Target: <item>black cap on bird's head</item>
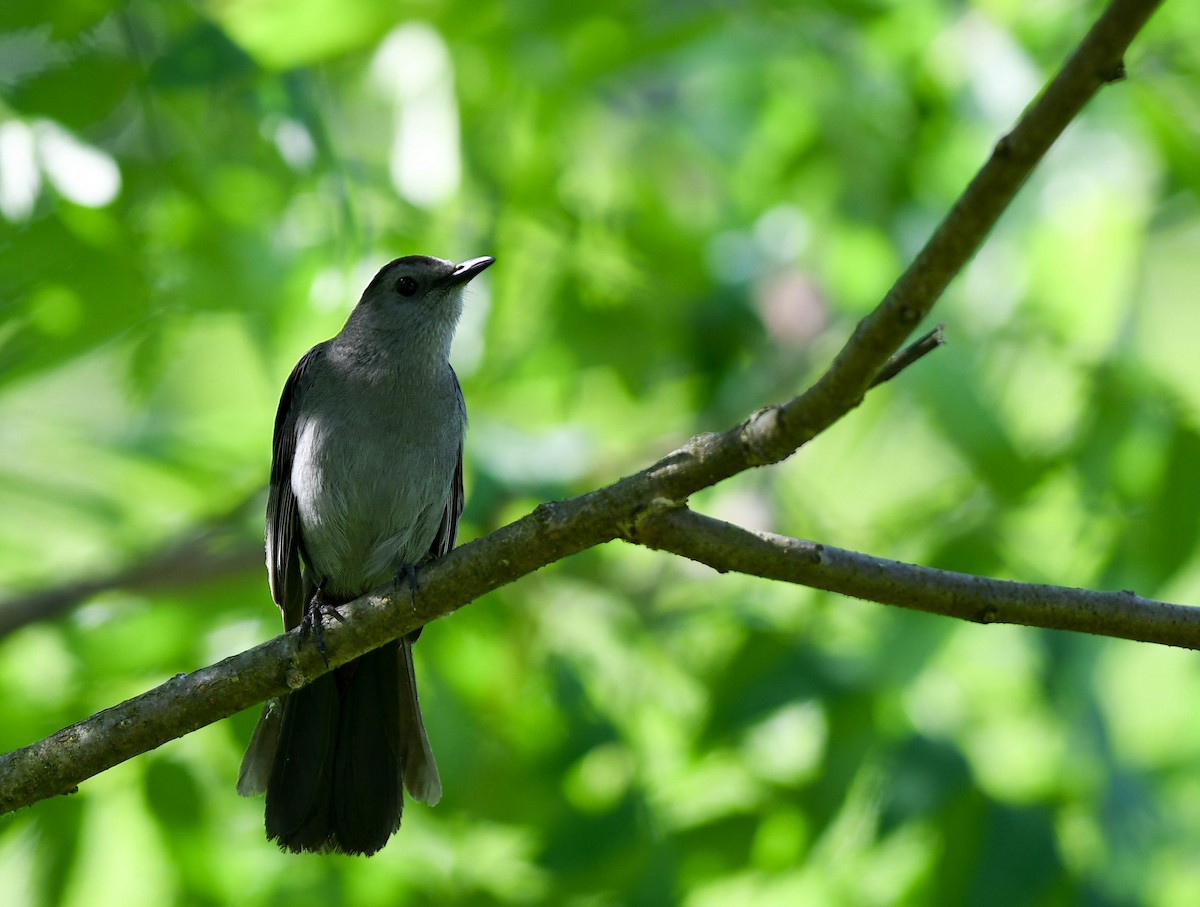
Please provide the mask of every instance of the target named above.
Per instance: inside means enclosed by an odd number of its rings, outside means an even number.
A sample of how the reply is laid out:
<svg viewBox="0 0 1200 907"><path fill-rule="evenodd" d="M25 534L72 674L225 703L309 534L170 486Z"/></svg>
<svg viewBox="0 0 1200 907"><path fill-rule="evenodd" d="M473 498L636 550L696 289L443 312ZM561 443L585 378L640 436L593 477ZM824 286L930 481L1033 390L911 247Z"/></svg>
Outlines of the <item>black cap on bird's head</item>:
<svg viewBox="0 0 1200 907"><path fill-rule="evenodd" d="M391 290L403 298L412 298L430 291L462 286L495 262L495 258L486 256L475 258L456 264L448 260L422 255L411 255L395 259L382 267L368 285L363 295L363 299Z"/></svg>

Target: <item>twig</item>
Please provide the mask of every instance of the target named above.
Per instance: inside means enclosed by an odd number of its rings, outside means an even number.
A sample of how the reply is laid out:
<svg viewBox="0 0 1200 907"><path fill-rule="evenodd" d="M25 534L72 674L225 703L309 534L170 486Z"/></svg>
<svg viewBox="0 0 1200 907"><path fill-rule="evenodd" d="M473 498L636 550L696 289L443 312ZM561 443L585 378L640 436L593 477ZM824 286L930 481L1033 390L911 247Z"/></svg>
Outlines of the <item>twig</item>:
<svg viewBox="0 0 1200 907"><path fill-rule="evenodd" d="M875 377L867 389L869 390L897 376L901 372L937 348L945 343L944 332L944 324L939 323L935 328L891 357Z"/></svg>

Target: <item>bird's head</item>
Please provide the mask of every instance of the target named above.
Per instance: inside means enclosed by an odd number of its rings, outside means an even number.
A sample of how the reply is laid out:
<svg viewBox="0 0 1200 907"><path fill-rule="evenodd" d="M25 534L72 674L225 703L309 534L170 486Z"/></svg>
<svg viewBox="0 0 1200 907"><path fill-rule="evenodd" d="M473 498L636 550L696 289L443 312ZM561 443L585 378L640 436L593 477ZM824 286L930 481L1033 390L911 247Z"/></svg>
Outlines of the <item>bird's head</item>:
<svg viewBox="0 0 1200 907"><path fill-rule="evenodd" d="M406 351L413 353L423 350L445 358L462 310L464 285L494 262L492 257L479 257L459 263L425 255L411 255L396 259L381 268L365 289L343 332L380 337L403 344Z"/></svg>

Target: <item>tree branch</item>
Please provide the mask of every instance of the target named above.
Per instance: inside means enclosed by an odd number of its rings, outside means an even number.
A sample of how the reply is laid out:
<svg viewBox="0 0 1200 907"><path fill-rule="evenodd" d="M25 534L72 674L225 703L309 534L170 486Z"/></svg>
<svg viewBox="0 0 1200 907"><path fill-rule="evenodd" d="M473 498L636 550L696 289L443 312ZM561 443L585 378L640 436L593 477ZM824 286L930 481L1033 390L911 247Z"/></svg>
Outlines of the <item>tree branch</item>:
<svg viewBox="0 0 1200 907"><path fill-rule="evenodd" d="M130 591L149 591L169 585L198 584L263 567L261 545L241 545L237 543L245 537L233 531L230 520L223 518L195 531L188 537L173 541L129 564L114 571L13 597L0 603L0 640L32 623L56 618L103 592L119 589ZM262 496L256 493L254 500L260 500Z"/></svg>
<svg viewBox="0 0 1200 907"><path fill-rule="evenodd" d="M326 628L325 640L330 666L337 666L551 562L617 537L633 539L647 527L645 512L657 513L745 469L782 460L857 406L881 369L975 251L1036 163L1097 89L1121 70L1121 54L1158 4L1149 0L1114 0L1056 77L1003 140L915 260L872 314L863 320L827 372L807 392L785 404L767 408L726 432L699 436L640 473L568 501L542 505L526 517L459 548L423 570L414 608L408 607L409 593L389 590L363 597L342 609L347 619ZM298 630L187 676L183 676L0 759L0 813L67 791L108 767L272 696L297 688L327 670L312 646L298 646Z"/></svg>
<svg viewBox="0 0 1200 907"><path fill-rule="evenodd" d="M1200 650L1200 608L1145 599L1130 591L1106 592L995 579L914 565L766 532L755 532L696 513L683 506L669 505L646 510L638 519L635 542L651 548L670 552L725 572L735 572L807 586L862 599L980 623L1002 623L1080 632Z"/></svg>

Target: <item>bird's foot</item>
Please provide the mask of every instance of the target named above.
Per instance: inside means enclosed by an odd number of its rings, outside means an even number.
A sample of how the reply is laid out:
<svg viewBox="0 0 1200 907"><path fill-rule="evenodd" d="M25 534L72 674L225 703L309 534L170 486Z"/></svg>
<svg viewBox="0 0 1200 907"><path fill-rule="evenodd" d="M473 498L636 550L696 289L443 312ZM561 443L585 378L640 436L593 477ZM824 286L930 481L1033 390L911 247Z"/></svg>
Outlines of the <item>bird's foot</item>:
<svg viewBox="0 0 1200 907"><path fill-rule="evenodd" d="M407 580L410 593L410 601L411 607L415 610L416 607L415 598L418 586L417 573L417 565L410 563L401 566L396 572L393 578L393 585L398 588L403 580Z"/></svg>
<svg viewBox="0 0 1200 907"><path fill-rule="evenodd" d="M345 618L338 610L337 606L326 601L322 594L322 590L319 586L307 605L300 626L302 640L310 634L314 636L318 650L327 668L329 668L329 661L325 650L323 625L326 615L340 622L344 622Z"/></svg>

